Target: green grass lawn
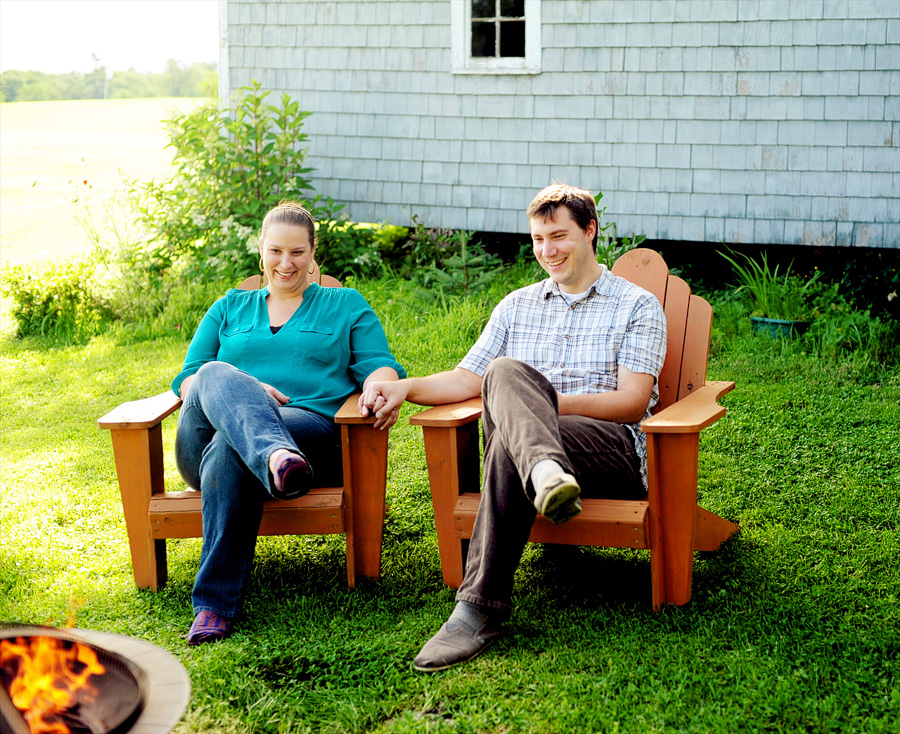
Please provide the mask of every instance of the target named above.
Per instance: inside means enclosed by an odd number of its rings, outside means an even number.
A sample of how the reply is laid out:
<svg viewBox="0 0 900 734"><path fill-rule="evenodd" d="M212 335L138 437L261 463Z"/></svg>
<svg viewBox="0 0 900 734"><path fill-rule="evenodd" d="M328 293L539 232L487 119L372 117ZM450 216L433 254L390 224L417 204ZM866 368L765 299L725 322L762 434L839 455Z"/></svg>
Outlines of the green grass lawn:
<svg viewBox="0 0 900 734"><path fill-rule="evenodd" d="M655 614L650 609L649 559L645 552L531 546L516 577L516 609L504 638L472 664L431 676L413 672L410 660L451 611L454 593L442 585L420 432L406 421L415 408L407 406L392 433L382 580L346 589L342 537L261 538L247 605L247 619L226 643L190 648L184 638L191 619L190 592L200 553L200 540L169 541L169 584L157 594L134 589L109 437L94 421L119 402L163 391L179 368L187 343L163 340L124 345L105 335L83 346L51 347L26 339L0 343L2 490L0 502L0 620L90 628L137 636L173 651L190 673L194 694L178 732L897 732L900 699L900 371L867 372L811 358L796 345L756 338L743 326L716 337L709 377L737 380L737 389L723 400L729 415L702 434L700 500L710 509L741 524L741 532L718 553L697 556L692 603ZM384 319L394 349L413 375L454 365L489 310L487 301L424 309L396 284L375 281L359 285ZM180 484L171 459L174 421L169 419L165 435L170 490Z"/></svg>

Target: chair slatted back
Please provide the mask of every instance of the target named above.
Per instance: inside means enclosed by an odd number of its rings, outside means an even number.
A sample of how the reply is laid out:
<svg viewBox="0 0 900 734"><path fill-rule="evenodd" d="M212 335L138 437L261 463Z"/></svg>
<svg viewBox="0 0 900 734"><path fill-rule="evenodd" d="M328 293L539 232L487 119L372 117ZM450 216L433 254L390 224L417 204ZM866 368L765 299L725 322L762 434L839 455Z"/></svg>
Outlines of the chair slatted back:
<svg viewBox="0 0 900 734"><path fill-rule="evenodd" d="M669 274L667 265L659 254L647 248L637 248L626 253L617 260L612 269L613 274L625 278L655 295L663 306L667 324L667 350L666 359L658 381L660 398L653 412L661 410L685 397L705 383L711 333L712 309L703 298L691 294L689 286L683 279Z"/></svg>
<svg viewBox="0 0 900 734"><path fill-rule="evenodd" d="M318 265L314 259L311 264L311 269L308 275L308 281L311 283L316 283L324 287L342 287L342 284L335 278L331 276L322 274ZM236 287L241 290L255 290L260 288L266 284L265 274L249 276Z"/></svg>

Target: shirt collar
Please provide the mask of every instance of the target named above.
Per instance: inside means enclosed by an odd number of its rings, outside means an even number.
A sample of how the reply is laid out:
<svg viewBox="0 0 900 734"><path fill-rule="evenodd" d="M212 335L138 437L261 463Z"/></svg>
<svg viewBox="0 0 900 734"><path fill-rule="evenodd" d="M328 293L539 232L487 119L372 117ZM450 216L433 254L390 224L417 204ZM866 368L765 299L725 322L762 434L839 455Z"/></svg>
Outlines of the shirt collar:
<svg viewBox="0 0 900 734"><path fill-rule="evenodd" d="M613 278L615 277L605 265L601 264L601 274L591 285L589 289L586 298L591 297L594 293L600 296L608 295L612 286ZM543 280L541 296L545 300L554 295L561 297L559 285L550 278Z"/></svg>

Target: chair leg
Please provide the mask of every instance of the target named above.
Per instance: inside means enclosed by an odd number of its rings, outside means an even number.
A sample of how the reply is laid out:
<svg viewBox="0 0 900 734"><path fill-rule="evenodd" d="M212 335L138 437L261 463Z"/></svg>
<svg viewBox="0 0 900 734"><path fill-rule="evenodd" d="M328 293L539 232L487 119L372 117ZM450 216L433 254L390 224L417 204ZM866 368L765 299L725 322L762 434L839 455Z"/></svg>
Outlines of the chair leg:
<svg viewBox="0 0 900 734"><path fill-rule="evenodd" d="M368 425L342 425L344 448L344 484L346 489L345 526L347 542L348 585L353 589L356 575L377 579L380 574L385 508L388 440L388 431L377 430Z"/></svg>
<svg viewBox="0 0 900 734"><path fill-rule="evenodd" d="M683 605L690 601L691 595L694 544L693 540L697 513L697 495L696 484L698 468L699 434L648 434L648 464L650 488L650 533L652 592L653 609L658 611L663 604ZM660 466L666 466L665 472L658 471Z"/></svg>
<svg viewBox="0 0 900 734"><path fill-rule="evenodd" d="M161 426L157 425L150 428L138 429L112 429L111 432L116 468L132 560L135 583L140 588L148 588L155 592L167 582L166 549L165 540L152 538L148 513L151 496L164 492L162 436Z"/></svg>
<svg viewBox="0 0 900 734"><path fill-rule="evenodd" d="M480 482L479 431L477 421L454 427L438 427L422 426L443 578L446 585L456 589L462 582L464 569L463 540L457 535L454 519L454 512L460 493L467 490L475 491Z"/></svg>

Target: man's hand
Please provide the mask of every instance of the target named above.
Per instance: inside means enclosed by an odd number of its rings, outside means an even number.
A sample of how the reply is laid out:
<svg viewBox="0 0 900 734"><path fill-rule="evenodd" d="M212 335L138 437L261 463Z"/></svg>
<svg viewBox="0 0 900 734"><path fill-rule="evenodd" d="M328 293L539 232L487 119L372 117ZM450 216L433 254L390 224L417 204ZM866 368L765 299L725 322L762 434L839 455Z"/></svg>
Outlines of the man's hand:
<svg viewBox="0 0 900 734"><path fill-rule="evenodd" d="M359 402L361 415L367 416L370 409L377 419L375 426L387 428L396 421L399 409L406 400L422 405L438 405L457 402L475 397L481 393L482 377L464 368L455 369L421 378L408 378L401 380L372 379L365 382Z"/></svg>
<svg viewBox="0 0 900 734"><path fill-rule="evenodd" d="M403 381L371 381L365 385L359 399L359 407L361 415L367 416L371 413L376 419L374 427L382 429L390 428L396 421L399 415L399 408L406 399L409 390L408 384Z"/></svg>

